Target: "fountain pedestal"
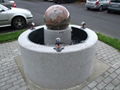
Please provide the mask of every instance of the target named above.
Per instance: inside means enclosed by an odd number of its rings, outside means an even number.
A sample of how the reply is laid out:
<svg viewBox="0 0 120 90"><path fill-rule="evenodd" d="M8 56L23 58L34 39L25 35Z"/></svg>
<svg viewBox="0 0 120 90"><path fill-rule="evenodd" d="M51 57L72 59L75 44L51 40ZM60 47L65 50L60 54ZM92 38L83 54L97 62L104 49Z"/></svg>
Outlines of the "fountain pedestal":
<svg viewBox="0 0 120 90"><path fill-rule="evenodd" d="M39 26L34 28L34 30L30 30L30 29L21 34L18 40L20 47L22 55L23 64L25 73L28 79L33 82L38 86L43 87L41 88L46 88L54 90L63 89L69 88L78 85L85 80L91 75L93 71L95 51L95 45L97 41L97 35L91 30L87 28L83 29L81 26L75 25L61 24L65 27L60 28L58 23L57 26L52 25L56 28L54 28L48 25L50 24L51 26L51 23L44 25ZM45 36L44 32L48 32L46 31L48 30L45 31L46 27L46 25L49 29L56 30L59 32L63 30L66 31L68 30L69 31L65 35L68 35L68 37L63 35L64 36L58 37L61 33L57 34L59 35L54 34L51 36L47 36L50 37L46 39L49 41L45 41ZM60 38L61 39L60 44L60 49L62 45L64 47L61 51L57 51L57 50L59 47L55 45L55 42L56 38ZM62 6L56 5L58 6L54 6L54 8L59 8ZM64 10L62 9L58 9L63 11L59 12L61 13L62 12L63 14ZM71 30L69 30L67 29L68 26ZM62 15L60 14L56 13L59 15ZM68 18L69 16L65 17ZM65 19L62 20L65 21ZM68 38L68 43L67 41ZM53 39L53 43L52 41Z"/></svg>

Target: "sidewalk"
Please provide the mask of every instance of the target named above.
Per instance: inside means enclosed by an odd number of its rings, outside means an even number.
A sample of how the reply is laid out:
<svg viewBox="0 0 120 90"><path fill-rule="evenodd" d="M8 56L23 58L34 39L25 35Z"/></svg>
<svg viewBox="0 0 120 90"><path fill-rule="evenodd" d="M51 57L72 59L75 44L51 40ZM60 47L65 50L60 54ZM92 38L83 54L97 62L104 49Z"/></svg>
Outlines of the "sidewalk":
<svg viewBox="0 0 120 90"><path fill-rule="evenodd" d="M119 52L115 49L99 41L97 42L96 53L96 59L99 60L104 63L110 66L110 68L109 69L99 76L93 81L88 83L82 90L120 90L120 52ZM19 47L18 46L18 42L16 41L8 43L0 44L0 90L26 90L26 84L20 72L16 63L15 62L14 57L20 55Z"/></svg>

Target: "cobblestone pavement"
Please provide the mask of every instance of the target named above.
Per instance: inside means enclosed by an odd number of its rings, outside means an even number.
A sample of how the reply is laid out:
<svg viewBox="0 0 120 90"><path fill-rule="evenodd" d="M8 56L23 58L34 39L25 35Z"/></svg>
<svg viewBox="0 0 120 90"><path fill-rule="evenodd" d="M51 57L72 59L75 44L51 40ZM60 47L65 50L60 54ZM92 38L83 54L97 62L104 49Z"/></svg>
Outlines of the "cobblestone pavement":
<svg viewBox="0 0 120 90"><path fill-rule="evenodd" d="M20 53L18 49L18 44L15 40L15 42L5 43L4 44L0 44L0 90L26 90L26 85L23 78L22 77L22 76L18 68L16 63L15 62L14 57L19 55Z"/></svg>
<svg viewBox="0 0 120 90"><path fill-rule="evenodd" d="M99 41L97 43L96 54L96 58L101 61L105 63L110 66L110 68L102 74L99 76L93 81L88 83L82 90L120 90L120 52L119 52L115 49ZM0 90L26 90L26 84L18 68L16 63L15 62L14 57L20 55L20 51L18 46L18 42L16 41L12 42L6 43L3 44L0 44Z"/></svg>

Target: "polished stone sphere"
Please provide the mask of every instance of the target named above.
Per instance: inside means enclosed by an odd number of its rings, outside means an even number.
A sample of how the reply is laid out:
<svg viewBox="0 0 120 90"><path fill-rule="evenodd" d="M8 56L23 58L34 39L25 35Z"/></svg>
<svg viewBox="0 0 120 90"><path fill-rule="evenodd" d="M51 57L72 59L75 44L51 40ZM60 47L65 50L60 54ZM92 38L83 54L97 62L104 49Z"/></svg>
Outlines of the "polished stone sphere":
<svg viewBox="0 0 120 90"><path fill-rule="evenodd" d="M64 6L60 5L53 5L49 7L46 11L44 16L44 20L46 25L48 29L57 30L62 30L68 27L70 20L70 13L69 12Z"/></svg>

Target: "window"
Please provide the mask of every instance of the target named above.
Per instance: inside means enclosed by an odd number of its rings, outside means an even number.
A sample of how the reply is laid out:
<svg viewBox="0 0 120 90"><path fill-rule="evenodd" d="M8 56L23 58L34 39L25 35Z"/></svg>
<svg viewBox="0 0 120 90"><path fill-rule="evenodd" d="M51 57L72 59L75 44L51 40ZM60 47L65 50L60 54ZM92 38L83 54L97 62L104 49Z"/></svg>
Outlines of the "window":
<svg viewBox="0 0 120 90"><path fill-rule="evenodd" d="M98 1L96 0L88 0L91 1Z"/></svg>
<svg viewBox="0 0 120 90"><path fill-rule="evenodd" d="M5 10L7 10L10 9L0 4L0 9Z"/></svg>
<svg viewBox="0 0 120 90"><path fill-rule="evenodd" d="M0 10L1 11L2 11L1 7Z"/></svg>
<svg viewBox="0 0 120 90"><path fill-rule="evenodd" d="M111 0L111 2L119 2L120 4L120 0Z"/></svg>

